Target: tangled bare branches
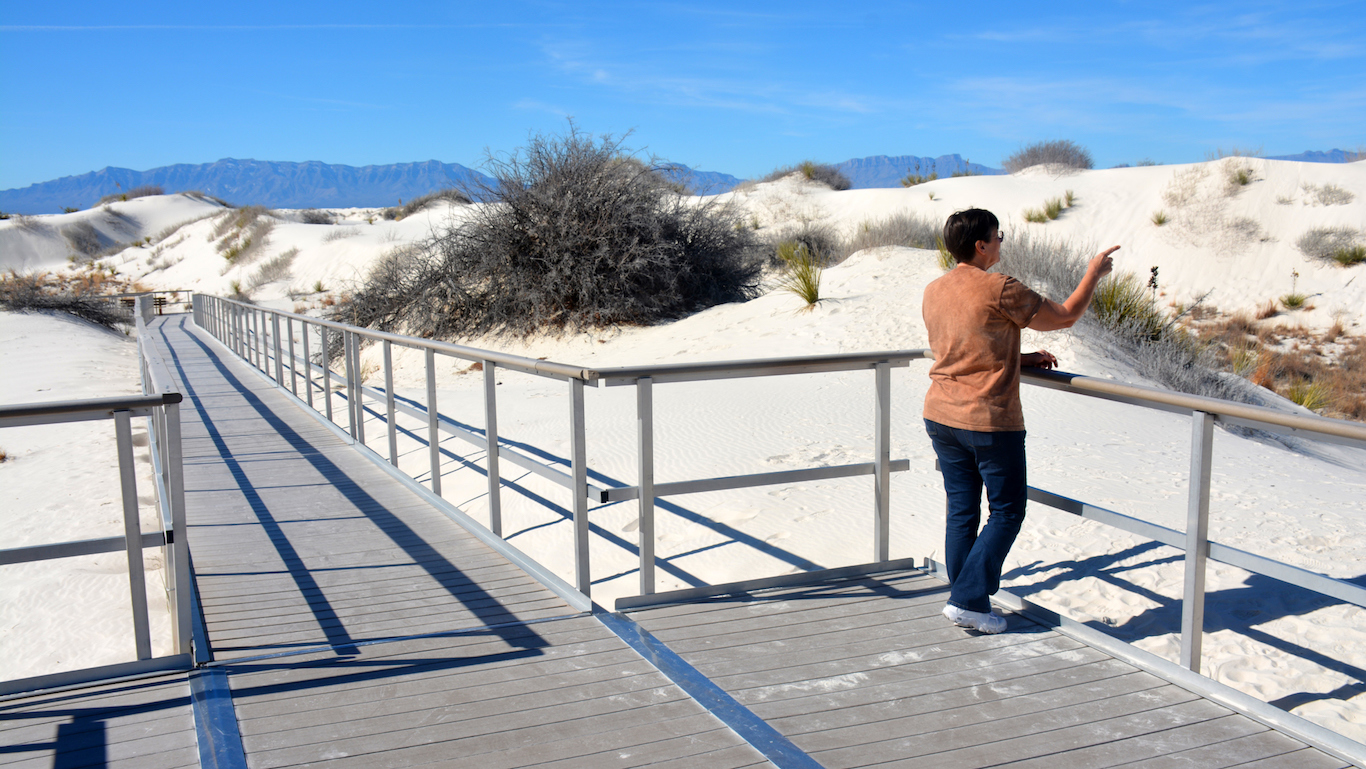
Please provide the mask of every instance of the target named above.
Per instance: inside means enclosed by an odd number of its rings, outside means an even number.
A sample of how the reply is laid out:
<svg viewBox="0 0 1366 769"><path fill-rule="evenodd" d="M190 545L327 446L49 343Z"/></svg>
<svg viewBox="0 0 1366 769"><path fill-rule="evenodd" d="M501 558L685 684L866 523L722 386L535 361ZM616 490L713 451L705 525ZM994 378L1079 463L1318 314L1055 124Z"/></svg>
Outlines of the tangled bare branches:
<svg viewBox="0 0 1366 769"><path fill-rule="evenodd" d="M756 293L763 256L752 235L731 210L720 204L681 197L659 173L625 151L620 140L602 136L600 142L571 126L565 137L535 135L527 147L507 157L488 160L494 182L470 197L493 202L476 206L463 223L426 241L388 253L336 314L350 322L429 336L464 336L487 333L524 335L543 330L564 331L621 324L650 324L720 303L748 298Z"/></svg>

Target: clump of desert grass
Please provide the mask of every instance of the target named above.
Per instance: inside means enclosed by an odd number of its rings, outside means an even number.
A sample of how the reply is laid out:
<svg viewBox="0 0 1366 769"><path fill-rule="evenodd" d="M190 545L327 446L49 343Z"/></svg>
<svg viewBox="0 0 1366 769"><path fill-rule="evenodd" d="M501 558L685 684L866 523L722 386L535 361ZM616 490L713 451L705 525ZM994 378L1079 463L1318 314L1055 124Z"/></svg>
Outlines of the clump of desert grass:
<svg viewBox="0 0 1366 769"><path fill-rule="evenodd" d="M126 201L141 197L154 196L165 194L163 188L157 185L145 185L128 190L106 195L99 199L96 206L102 205L113 202Z"/></svg>
<svg viewBox="0 0 1366 769"><path fill-rule="evenodd" d="M777 254L785 268L778 284L779 288L798 296L805 304L802 311L810 311L821 301L820 286L823 270L820 259L808 249L806 245L795 241L787 241L778 245Z"/></svg>

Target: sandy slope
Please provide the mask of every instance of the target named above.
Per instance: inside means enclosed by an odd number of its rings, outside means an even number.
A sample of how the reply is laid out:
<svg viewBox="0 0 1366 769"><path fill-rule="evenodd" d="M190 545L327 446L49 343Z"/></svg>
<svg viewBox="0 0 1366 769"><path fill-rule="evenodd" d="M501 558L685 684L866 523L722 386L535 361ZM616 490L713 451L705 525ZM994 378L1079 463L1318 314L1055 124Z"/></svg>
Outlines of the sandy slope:
<svg viewBox="0 0 1366 769"><path fill-rule="evenodd" d="M1144 276L1156 264L1167 300L1185 300L1213 289L1212 302L1224 310L1249 309L1289 291L1292 269L1317 309L1291 314L1292 322L1326 326L1337 314L1360 334L1366 321L1366 265L1349 269L1308 262L1293 245L1306 229L1322 225L1366 227L1366 163L1331 165L1249 160L1255 181L1227 195L1224 163L1105 170L1056 177L1036 170L1019 176L945 179L908 189L835 192L784 181L730 194L769 232L816 222L851 231L861 223L908 210L937 218L972 204L995 209L1006 228L1099 245L1119 243L1118 266ZM681 360L715 360L925 346L919 304L924 285L940 273L932 252L892 247L860 252L825 274L822 304L804 313L793 295L776 292L663 325L496 345L522 354L595 367ZM657 387L658 482L868 460L872 451L872 376L859 372ZM1310 598L1230 568L1213 568L1206 673L1366 740L1366 611ZM868 561L871 551L871 481L856 479L675 498L659 506L660 588ZM1220 432L1216 440L1211 531L1215 540L1335 576L1360 578L1366 558L1366 454L1342 449L1302 451ZM1181 417L1029 388L1024 393L1034 485L1176 529L1184 528L1189 426ZM1033 599L1103 625L1144 648L1175 658L1182 572L1178 553L1036 506L1008 565L1010 585ZM274 256L297 247L290 278L258 287L257 300L286 309L313 307L382 254L441 227L462 210L439 204L400 222L386 222L365 210L344 211L339 226L278 222L267 247L252 263L229 268L210 241L213 219L188 225L166 241L107 258L144 285L224 293ZM926 382L924 364L894 371L893 455L912 462L893 482L893 556L942 556L942 493L918 416ZM565 576L572 575L564 490L508 469L503 513L513 542ZM561 458L567 456L567 385L505 372L499 379L501 435ZM634 394L617 387L588 392L589 459L600 483L635 480ZM635 504L595 507L594 595L600 602L635 592ZM1143 382L1143 376L1080 335L1027 333L1025 345L1051 349L1069 371ZM443 413L482 426L481 377L459 361L443 361L439 373ZM444 469L446 497L480 519L488 515L483 476L452 461ZM425 400L421 356L397 352L399 393ZM1053 223L1025 224L1021 213L1071 189L1076 203ZM1313 205L1304 184L1334 184L1356 195L1347 205ZM421 475L426 451L401 443L406 468ZM152 207L184 204L169 196L147 200L138 218L153 221ZM478 465L483 458L451 440L447 446ZM8 232L0 226L0 260L10 260ZM1149 219L1160 208L1172 221L1158 228ZM371 446L384 450L379 424L373 425Z"/></svg>

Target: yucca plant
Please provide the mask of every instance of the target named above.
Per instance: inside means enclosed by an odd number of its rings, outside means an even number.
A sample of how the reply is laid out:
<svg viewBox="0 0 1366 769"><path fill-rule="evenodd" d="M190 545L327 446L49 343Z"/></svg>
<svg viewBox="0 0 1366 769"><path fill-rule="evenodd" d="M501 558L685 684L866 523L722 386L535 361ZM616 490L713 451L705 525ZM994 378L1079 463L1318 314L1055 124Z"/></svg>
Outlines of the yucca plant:
<svg viewBox="0 0 1366 769"><path fill-rule="evenodd" d="M1167 213L1163 210L1159 210L1152 215L1151 220L1153 224L1160 227L1166 224L1169 220Z"/></svg>
<svg viewBox="0 0 1366 769"><path fill-rule="evenodd" d="M1044 212L1048 220L1054 220L1059 217L1064 207L1063 199L1059 198L1053 198L1045 202L1044 207Z"/></svg>
<svg viewBox="0 0 1366 769"><path fill-rule="evenodd" d="M1366 245L1356 244L1335 250L1333 254L1334 261L1343 266L1352 266L1366 261Z"/></svg>
<svg viewBox="0 0 1366 769"><path fill-rule="evenodd" d="M1102 325L1133 337L1155 340L1162 336L1164 326L1163 319L1142 281L1132 273L1117 273L1103 279L1097 288L1092 300L1092 309L1096 318Z"/></svg>
<svg viewBox="0 0 1366 769"><path fill-rule="evenodd" d="M1331 394L1328 388L1321 382L1313 382L1306 379L1300 379L1290 385L1284 394L1289 399L1297 404L1316 412L1328 405L1331 400Z"/></svg>
<svg viewBox="0 0 1366 769"><path fill-rule="evenodd" d="M1023 217L1027 222L1038 223L1045 223L1050 219L1043 209L1026 209L1023 213Z"/></svg>
<svg viewBox="0 0 1366 769"><path fill-rule="evenodd" d="M820 300L820 283L823 270L818 260L805 245L792 241L785 241L778 246L778 255L785 265L785 273L779 284L780 288L796 295L807 303L803 310L810 311Z"/></svg>
<svg viewBox="0 0 1366 769"><path fill-rule="evenodd" d="M936 237L936 246L938 257L938 262L941 269L946 272L953 269L957 265L957 261L948 250L945 243L941 237Z"/></svg>

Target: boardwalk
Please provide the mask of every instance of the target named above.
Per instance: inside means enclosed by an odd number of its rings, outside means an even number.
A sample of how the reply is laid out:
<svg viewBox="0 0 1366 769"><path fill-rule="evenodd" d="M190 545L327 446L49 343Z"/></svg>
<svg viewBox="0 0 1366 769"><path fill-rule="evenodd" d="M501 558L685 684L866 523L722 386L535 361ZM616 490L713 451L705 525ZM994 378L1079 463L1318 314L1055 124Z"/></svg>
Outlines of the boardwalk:
<svg viewBox="0 0 1366 769"><path fill-rule="evenodd" d="M0 766L482 767L665 767L1050 766L1344 767L1349 764L1016 615L1007 634L985 637L947 625L938 613L946 594L942 583L915 570L848 578L606 614L580 612L395 481L191 325L187 316L167 316L155 329L185 393L184 446L189 535L211 660L192 674L165 675L0 703Z"/></svg>

